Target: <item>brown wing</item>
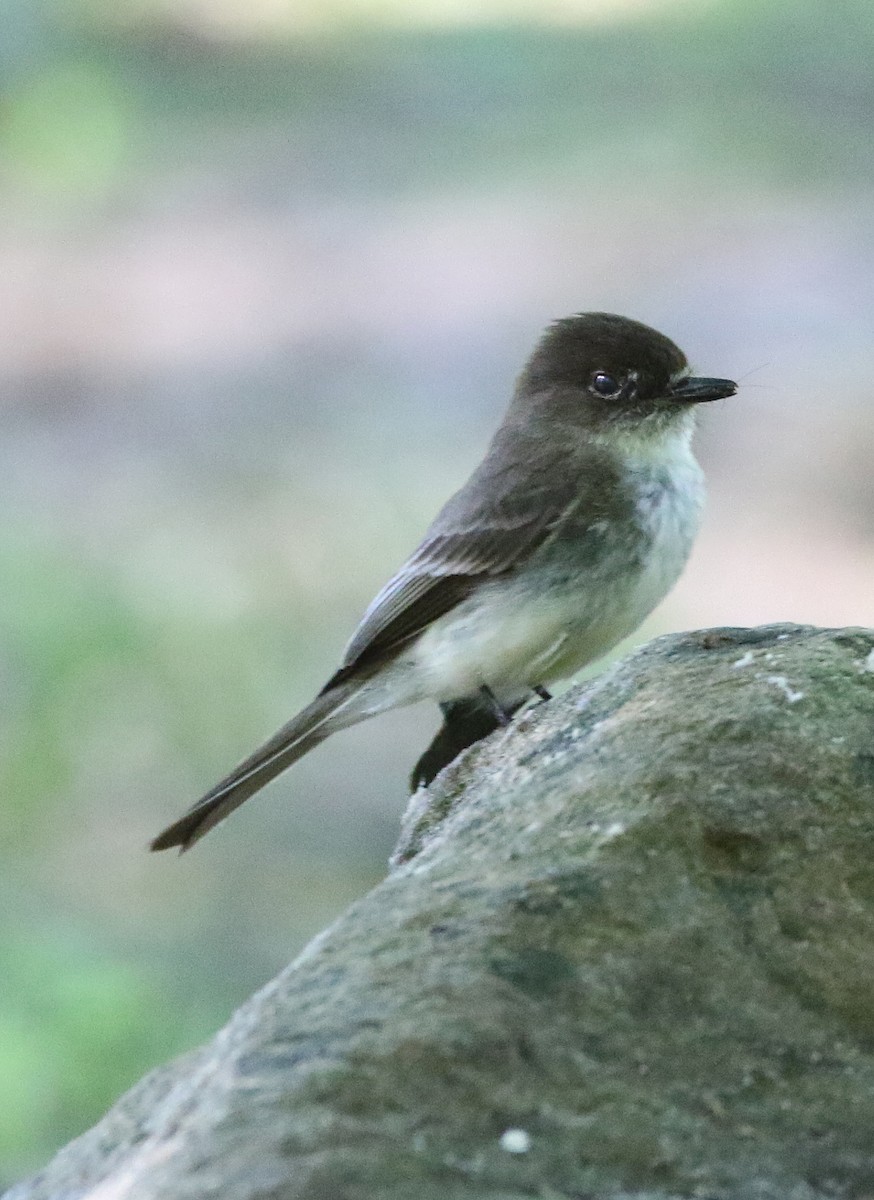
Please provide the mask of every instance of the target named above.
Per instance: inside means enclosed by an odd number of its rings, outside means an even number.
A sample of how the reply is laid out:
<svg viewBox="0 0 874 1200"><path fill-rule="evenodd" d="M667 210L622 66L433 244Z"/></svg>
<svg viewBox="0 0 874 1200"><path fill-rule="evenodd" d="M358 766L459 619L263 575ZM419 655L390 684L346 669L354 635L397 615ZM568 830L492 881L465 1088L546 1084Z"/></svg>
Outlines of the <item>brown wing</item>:
<svg viewBox="0 0 874 1200"><path fill-rule="evenodd" d="M521 558L526 557L543 539L558 514L551 512L535 514L528 522L505 528L477 528L429 537L379 594L366 612L345 653L343 667L347 668L384 654L420 632L463 600L483 577L493 577L507 571Z"/></svg>
<svg viewBox="0 0 874 1200"><path fill-rule="evenodd" d="M529 556L552 530L579 495L581 481L562 453L545 455L541 447L511 456L495 454L495 446L462 490L452 497L433 523L420 547L374 599L347 647L341 669L328 684L328 688L346 678L351 670L384 657L463 601L482 579L501 575Z"/></svg>

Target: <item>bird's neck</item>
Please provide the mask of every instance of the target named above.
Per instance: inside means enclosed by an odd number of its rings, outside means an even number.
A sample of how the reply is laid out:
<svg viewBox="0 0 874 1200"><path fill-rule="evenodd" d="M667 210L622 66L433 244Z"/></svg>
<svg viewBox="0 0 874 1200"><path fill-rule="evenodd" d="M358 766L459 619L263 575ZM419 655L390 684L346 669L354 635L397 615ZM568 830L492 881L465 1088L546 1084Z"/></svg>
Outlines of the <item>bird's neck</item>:
<svg viewBox="0 0 874 1200"><path fill-rule="evenodd" d="M599 446L630 466L645 467L665 467L669 469L673 464L682 465L694 459L691 443L695 425L695 413L692 408L688 411L671 417L670 422L659 427L644 422L635 427L614 427L609 431L595 433L591 439L594 444Z"/></svg>

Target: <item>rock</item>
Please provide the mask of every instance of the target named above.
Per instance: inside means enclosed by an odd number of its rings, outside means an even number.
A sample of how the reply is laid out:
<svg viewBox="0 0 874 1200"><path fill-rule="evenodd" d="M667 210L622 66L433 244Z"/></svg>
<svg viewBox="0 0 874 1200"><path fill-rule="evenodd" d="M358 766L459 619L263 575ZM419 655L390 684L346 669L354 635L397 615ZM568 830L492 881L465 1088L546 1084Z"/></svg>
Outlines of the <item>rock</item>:
<svg viewBox="0 0 874 1200"><path fill-rule="evenodd" d="M482 1200L671 1200L798 1200L874 1196L874 631L780 627L721 630L658 639L594 682L532 709L457 760L412 801L391 875L310 945L294 964L243 1006L211 1044L145 1078L92 1130L62 1151L43 1173L7 1192L7 1200Z"/></svg>

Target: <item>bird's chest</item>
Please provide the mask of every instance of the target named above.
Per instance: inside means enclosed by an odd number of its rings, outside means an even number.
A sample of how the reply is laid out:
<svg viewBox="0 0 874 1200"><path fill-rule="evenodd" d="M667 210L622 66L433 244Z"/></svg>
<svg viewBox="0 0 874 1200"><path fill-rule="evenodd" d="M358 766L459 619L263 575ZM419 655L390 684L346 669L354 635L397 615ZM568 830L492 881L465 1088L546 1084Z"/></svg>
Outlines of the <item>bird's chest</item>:
<svg viewBox="0 0 874 1200"><path fill-rule="evenodd" d="M553 586L568 594L568 603L572 610L588 609L583 597L597 597L598 604L607 599L611 608L653 606L674 583L687 558L698 526L703 496L703 477L697 463L690 454L678 456L677 461L629 461L617 482L608 510L592 513L583 505L571 510L537 556L552 579Z"/></svg>
<svg viewBox="0 0 874 1200"><path fill-rule="evenodd" d="M631 470L631 493L633 497L633 518L638 537L636 599L642 619L666 594L676 581L686 562L698 527L704 492L702 472L691 455L668 467L642 466Z"/></svg>
<svg viewBox="0 0 874 1200"><path fill-rule="evenodd" d="M537 552L514 571L483 584L453 612L438 620L418 641L414 651L420 667L429 675L431 693L443 699L472 694L485 682L500 696L522 696L530 686L567 676L597 658L633 631L666 594L683 568L695 533L702 497L701 472L692 458L675 464L630 464L620 484L621 495L608 511L586 511L583 505L571 510Z"/></svg>
<svg viewBox="0 0 874 1200"><path fill-rule="evenodd" d="M669 592L685 565L697 530L703 497L703 479L697 463L690 455L676 463L631 465L623 482L624 502L607 518L587 521L585 513L576 513L550 546L543 548L542 573L531 578L538 585L529 592L526 604L536 626L541 627L545 646L541 662L547 678L565 677L597 658L634 631Z"/></svg>

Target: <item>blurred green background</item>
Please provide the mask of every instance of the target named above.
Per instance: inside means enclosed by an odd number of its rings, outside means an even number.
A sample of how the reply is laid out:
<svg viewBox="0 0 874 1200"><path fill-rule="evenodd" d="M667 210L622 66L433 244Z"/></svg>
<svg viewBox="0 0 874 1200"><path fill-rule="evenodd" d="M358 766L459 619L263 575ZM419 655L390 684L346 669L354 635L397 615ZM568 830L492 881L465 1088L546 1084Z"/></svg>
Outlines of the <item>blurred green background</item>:
<svg viewBox="0 0 874 1200"><path fill-rule="evenodd" d="M87 1126L146 1069L209 1035L316 932L382 876L405 801L405 775L437 724L433 708L396 713L332 739L183 859L146 854L147 839L303 703L331 672L362 609L479 456L525 355L549 319L584 309L613 309L652 323L677 340L702 372L741 379L740 397L709 409L698 441L712 489L705 527L684 580L639 637L672 628L779 620L871 624L874 569L874 220L874 11L869 0L624 0L368 0L0 0L0 446L3 720L0 729L0 1163L7 1183Z"/></svg>

